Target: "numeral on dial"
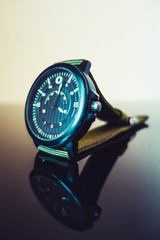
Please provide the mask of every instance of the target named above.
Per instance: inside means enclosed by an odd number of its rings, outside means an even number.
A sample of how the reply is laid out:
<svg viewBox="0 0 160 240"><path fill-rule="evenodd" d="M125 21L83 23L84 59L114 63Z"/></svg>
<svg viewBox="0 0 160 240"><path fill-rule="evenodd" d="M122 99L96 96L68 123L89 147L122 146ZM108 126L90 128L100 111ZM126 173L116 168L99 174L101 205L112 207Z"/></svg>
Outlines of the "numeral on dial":
<svg viewBox="0 0 160 240"><path fill-rule="evenodd" d="M56 84L61 84L63 79L62 76L58 76L55 80Z"/></svg>
<svg viewBox="0 0 160 240"><path fill-rule="evenodd" d="M79 102L74 102L73 107L78 108L79 104Z"/></svg>

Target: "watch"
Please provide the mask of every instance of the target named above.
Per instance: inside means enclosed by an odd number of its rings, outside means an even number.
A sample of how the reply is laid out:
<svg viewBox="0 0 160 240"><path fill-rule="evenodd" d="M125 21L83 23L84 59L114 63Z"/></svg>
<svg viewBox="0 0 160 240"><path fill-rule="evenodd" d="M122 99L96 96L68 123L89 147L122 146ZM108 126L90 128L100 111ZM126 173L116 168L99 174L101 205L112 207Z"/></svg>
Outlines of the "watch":
<svg viewBox="0 0 160 240"><path fill-rule="evenodd" d="M146 120L148 116L138 116L130 118L121 111L112 107L106 100L100 91L90 71L91 63L86 60L81 59L79 60L70 60L57 63L47 68L37 77L30 90L26 101L25 112L25 119L27 128L35 144L39 150L58 156L64 157L70 159L75 159L80 155L84 155L102 145L111 138L120 133L140 124ZM88 131L92 123L95 121L96 117L108 124L103 131L98 129L94 132Z"/></svg>

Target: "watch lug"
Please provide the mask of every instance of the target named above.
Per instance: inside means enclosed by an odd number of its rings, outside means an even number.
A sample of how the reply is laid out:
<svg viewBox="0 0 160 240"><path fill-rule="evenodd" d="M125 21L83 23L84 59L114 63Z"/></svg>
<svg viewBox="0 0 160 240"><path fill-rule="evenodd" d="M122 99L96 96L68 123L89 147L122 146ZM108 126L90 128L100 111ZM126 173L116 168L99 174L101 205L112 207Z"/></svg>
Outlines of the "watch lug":
<svg viewBox="0 0 160 240"><path fill-rule="evenodd" d="M91 62L87 60L82 60L81 64L78 66L77 67L82 71L88 74L89 74L89 73L91 66Z"/></svg>
<svg viewBox="0 0 160 240"><path fill-rule="evenodd" d="M70 141L70 142L66 144L66 148L70 159L71 159L75 158L78 152L78 141Z"/></svg>
<svg viewBox="0 0 160 240"><path fill-rule="evenodd" d="M87 120L92 123L93 122L95 121L96 117L96 113L88 113L88 117Z"/></svg>
<svg viewBox="0 0 160 240"><path fill-rule="evenodd" d="M99 99L99 94L96 92L92 90L90 90L91 99L95 101L98 101Z"/></svg>

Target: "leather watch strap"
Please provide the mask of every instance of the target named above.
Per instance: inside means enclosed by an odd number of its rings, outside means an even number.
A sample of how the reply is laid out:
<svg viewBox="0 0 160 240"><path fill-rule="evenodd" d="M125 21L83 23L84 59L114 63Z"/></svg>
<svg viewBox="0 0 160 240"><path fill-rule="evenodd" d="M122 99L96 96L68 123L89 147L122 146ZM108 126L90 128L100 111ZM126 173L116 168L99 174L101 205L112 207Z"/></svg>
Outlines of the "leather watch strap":
<svg viewBox="0 0 160 240"><path fill-rule="evenodd" d="M124 126L124 125L119 126L114 124L106 124L102 126L96 128L87 132L85 136L81 139L79 140L78 145L78 151L74 159L75 160L77 161L90 154L92 154L99 150L103 148L114 141L121 136L125 135L128 132L135 130L135 131L142 126L145 121L146 121L148 117L144 115L145 116L138 116L131 118L133 120L133 124ZM42 151L50 154L54 156L62 157L69 160L70 158L66 150L67 149L54 149L39 145L38 149Z"/></svg>
<svg viewBox="0 0 160 240"><path fill-rule="evenodd" d="M148 117L146 116L137 116L132 118L137 120L131 125L128 125L124 126L124 125L106 124L89 131L86 134L83 138L79 140L78 145L78 154L81 158L88 155L96 152L96 151L101 149L115 140L121 136L125 135L126 133L131 131L134 130L138 130L138 128L142 126L145 121L146 121Z"/></svg>

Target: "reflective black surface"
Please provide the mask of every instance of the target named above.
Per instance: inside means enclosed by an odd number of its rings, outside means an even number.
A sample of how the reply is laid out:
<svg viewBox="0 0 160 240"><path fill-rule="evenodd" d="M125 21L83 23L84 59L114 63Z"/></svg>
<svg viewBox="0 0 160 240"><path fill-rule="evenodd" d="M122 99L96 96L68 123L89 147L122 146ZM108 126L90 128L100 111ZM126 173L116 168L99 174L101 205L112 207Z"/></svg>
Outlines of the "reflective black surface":
<svg viewBox="0 0 160 240"><path fill-rule="evenodd" d="M33 190L38 199L50 214L65 225L73 229L83 231L93 227L93 222L99 219L101 212L101 208L97 204L98 198L103 185L110 171L118 157L126 150L128 142L133 134L125 134L119 141L114 143L108 147L90 156L79 175L78 164L75 162L64 161L64 158L59 159L39 151L36 157L34 167L30 175L30 182ZM101 157L99 160L99 153Z"/></svg>
<svg viewBox="0 0 160 240"><path fill-rule="evenodd" d="M160 135L159 124L159 103L132 103L123 106L127 109L123 108L125 112L149 115L148 127L138 131L134 139L131 141L129 136L111 149L106 149L102 152L79 161L72 169L68 166L59 166L52 161L47 165L44 156L40 158L36 157L38 152L27 132L24 121L24 106L20 105L1 105L0 124L1 133L0 144L0 187L1 191L0 198L0 239L84 239L148 239L155 240L160 238L160 191L159 187L160 181L160 156L159 139ZM48 174L57 175L56 181L62 186L55 195L52 194L46 197L44 190L50 189L43 180L39 186L42 196L48 199L49 206L57 210L55 216L41 201L36 194L31 184L31 178L36 170L39 175ZM71 224L75 222L83 223L83 229L77 229L76 225ZM62 221L67 215L73 221L67 220ZM61 202L56 198L60 195ZM60 176L63 171L63 177ZM68 192L64 192L66 188ZM83 221L83 216L86 221Z"/></svg>

